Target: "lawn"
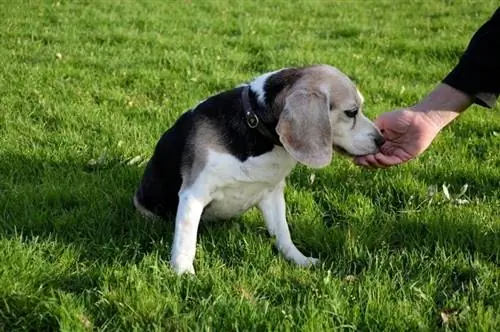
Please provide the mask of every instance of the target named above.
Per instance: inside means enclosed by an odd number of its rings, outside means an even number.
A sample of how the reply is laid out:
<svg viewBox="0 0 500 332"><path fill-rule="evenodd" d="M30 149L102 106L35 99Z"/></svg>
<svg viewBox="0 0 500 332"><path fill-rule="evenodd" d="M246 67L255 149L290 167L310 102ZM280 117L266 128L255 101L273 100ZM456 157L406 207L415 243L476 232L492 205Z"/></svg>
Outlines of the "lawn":
<svg viewBox="0 0 500 332"><path fill-rule="evenodd" d="M372 119L383 112L415 103L454 66L475 30L495 11L498 1L283 1L121 1L2 1L0 17L0 331L184 331L188 330L319 331L345 330L374 331L499 331L500 319L500 107L490 110L475 106L444 131L424 155L405 165L383 170L369 170L357 167L347 158L335 157L329 167L317 171L299 165L289 177L286 197L292 238L304 253L320 257L322 266L304 270L283 259L275 250L259 213L253 209L237 219L201 225L195 265L196 277L178 277L170 270L168 262L174 223L144 220L132 209L131 198L158 138L180 114L211 94L230 88L262 73L284 67L326 62L341 69L355 80L366 99L365 113Z"/></svg>

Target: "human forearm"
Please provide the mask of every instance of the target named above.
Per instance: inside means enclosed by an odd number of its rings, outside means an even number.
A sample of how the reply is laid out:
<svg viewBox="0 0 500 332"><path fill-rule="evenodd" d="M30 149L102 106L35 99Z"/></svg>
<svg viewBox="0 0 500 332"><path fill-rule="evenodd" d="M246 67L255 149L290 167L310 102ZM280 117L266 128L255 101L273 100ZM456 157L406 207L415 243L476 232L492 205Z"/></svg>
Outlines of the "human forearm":
<svg viewBox="0 0 500 332"><path fill-rule="evenodd" d="M457 117L472 104L473 98L467 94L446 84L441 83L423 99L418 103L408 109L413 111L422 112L426 114L438 128L439 130L443 128Z"/></svg>

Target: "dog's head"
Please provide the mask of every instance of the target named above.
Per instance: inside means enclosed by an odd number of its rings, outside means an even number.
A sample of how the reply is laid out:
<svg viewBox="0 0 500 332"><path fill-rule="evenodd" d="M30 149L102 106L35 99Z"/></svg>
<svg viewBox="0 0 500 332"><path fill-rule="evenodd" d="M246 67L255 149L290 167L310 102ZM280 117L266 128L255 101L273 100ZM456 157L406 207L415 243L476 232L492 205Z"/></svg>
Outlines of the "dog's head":
<svg viewBox="0 0 500 332"><path fill-rule="evenodd" d="M290 155L300 163L313 167L323 167L329 164L334 150L353 156L365 155L378 152L379 147L383 144L384 139L378 128L362 113L363 98L353 82L344 74L336 68L324 65L295 69L285 69L271 74L263 79L262 89L259 97L279 115L276 130L283 145Z"/></svg>

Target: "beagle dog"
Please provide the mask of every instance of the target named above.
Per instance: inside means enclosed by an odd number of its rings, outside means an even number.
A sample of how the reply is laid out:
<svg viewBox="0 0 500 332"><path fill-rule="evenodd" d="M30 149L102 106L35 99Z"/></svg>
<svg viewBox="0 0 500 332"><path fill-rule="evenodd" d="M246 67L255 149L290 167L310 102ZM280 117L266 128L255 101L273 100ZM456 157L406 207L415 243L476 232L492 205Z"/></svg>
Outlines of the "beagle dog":
<svg viewBox="0 0 500 332"><path fill-rule="evenodd" d="M353 156L375 153L385 140L379 130L362 112L363 98L354 84L346 75L334 67L326 65L315 65L305 67L287 68L261 75L249 83L210 97L182 115L171 128L166 131L157 143L155 150L145 169L142 181L134 197L134 206L144 215L150 217L175 218L175 229L171 253L170 265L178 274L194 272L193 262L195 257L198 227L201 219L222 219L236 216L255 206L260 209L269 233L276 238L276 246L285 258L301 266L308 266L317 263L317 258L307 257L297 249L292 241L286 219L286 208L284 196L285 178L298 163L315 168L326 167L330 162L334 151Z"/></svg>

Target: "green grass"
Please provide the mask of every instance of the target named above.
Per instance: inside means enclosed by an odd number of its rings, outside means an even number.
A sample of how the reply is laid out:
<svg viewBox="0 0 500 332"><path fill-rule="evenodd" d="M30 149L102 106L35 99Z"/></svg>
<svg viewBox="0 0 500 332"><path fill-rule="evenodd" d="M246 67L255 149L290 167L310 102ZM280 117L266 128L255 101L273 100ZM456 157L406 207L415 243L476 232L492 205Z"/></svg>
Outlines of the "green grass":
<svg viewBox="0 0 500 332"><path fill-rule="evenodd" d="M159 136L171 125L178 115L207 96L232 87L259 74L282 67L318 63L333 64L355 79L366 99L366 113L372 118L383 112L416 102L453 67L475 30L494 12L497 1L303 1L235 2L231 5L221 1L110 1L5 1L0 12L0 231L0 331L155 330L262 330L481 331L500 331L500 111L474 107L443 132L424 156L403 166L377 171L358 168L345 158L335 158L330 167L318 171L299 166L290 176L286 194L291 235L301 251L321 257L322 267L301 270L283 259L275 250L259 214L253 209L238 219L201 226L195 266L197 277L176 277L168 266L173 223L144 221L131 208L131 198L145 166L134 157L148 158ZM445 183L454 199L467 183L466 205L447 198L442 189Z"/></svg>

